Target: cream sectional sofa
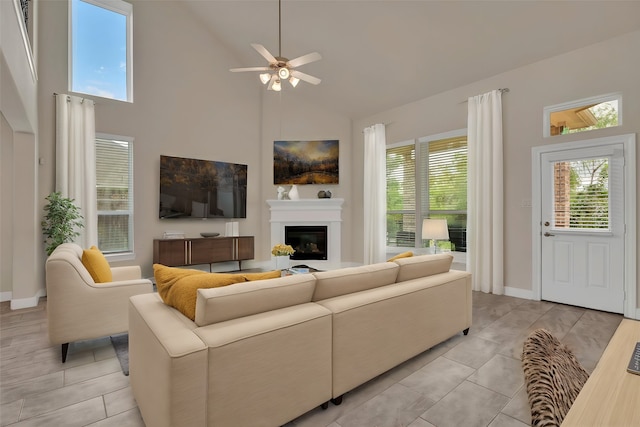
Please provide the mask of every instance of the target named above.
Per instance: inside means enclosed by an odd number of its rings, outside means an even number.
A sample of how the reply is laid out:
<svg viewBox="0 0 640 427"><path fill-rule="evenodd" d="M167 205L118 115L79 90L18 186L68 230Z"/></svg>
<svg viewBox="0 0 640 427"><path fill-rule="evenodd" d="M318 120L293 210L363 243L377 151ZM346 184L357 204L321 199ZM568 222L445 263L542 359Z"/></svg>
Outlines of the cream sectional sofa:
<svg viewBox="0 0 640 427"><path fill-rule="evenodd" d="M280 426L318 406L326 407L330 400L339 405L344 394L365 382L462 331L467 334L472 319L471 276L466 272L450 270L452 255L442 254L404 258L391 262L235 284L224 287L198 290L195 322L162 302L157 293L130 297L129 312L130 379L133 392L147 426Z"/></svg>

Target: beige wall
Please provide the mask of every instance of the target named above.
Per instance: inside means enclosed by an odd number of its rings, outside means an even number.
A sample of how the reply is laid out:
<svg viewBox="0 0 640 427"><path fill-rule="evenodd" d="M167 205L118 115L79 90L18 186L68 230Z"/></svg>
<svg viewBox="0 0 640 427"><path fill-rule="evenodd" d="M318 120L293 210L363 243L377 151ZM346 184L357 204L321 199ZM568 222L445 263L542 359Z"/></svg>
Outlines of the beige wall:
<svg viewBox="0 0 640 427"><path fill-rule="evenodd" d="M21 24L12 1L0 1L0 139L1 162L0 183L3 195L0 208L0 237L2 241L0 251L0 300L11 299L11 308L15 309L35 305L43 292L43 266L44 255L41 249L37 200L37 82L32 53L36 51L22 36ZM37 20L37 12L31 17Z"/></svg>
<svg viewBox="0 0 640 427"><path fill-rule="evenodd" d="M640 132L640 87L638 76L640 65L640 32L636 31L623 36L517 69L462 87L357 121L353 126L354 159L362 159L360 130L371 123L387 123L387 144L467 127L467 105L464 101L469 97L498 88L509 88L510 92L503 95L504 150L505 168L504 207L505 229L505 285L516 290L531 291L531 273L532 267L531 208L521 206L523 200L531 200L531 147L565 142L588 138ZM587 134L575 134L546 138L542 137L542 110L546 106L618 91L623 92L623 126L593 131ZM362 174L361 161L354 163L353 185L353 206L362 206ZM353 239L362 242L362 231L355 228ZM354 219L362 216L362 209L354 209ZM361 258L362 247L355 250L357 258Z"/></svg>
<svg viewBox="0 0 640 427"><path fill-rule="evenodd" d="M542 138L542 110L543 106L615 91L622 91L624 98L624 124L621 128L595 131L593 137L638 132L640 112L640 87L635 76L639 67L640 31L505 73L354 122L329 111L308 104L292 90L279 95L265 90L252 73L232 74L227 69L241 64L177 2L153 2L134 0L134 104L96 98L96 131L134 137L135 243L136 259L130 262L142 265L146 276L151 274L152 238L161 237L164 230L181 230L194 237L202 231L224 232L224 220L163 222L158 219L158 162L161 154L244 163L249 164L249 183L248 218L240 221L241 234L256 235L256 262L269 262L269 212L265 201L276 196L272 170L272 144L275 139L321 139L336 138L340 140L340 184L329 188L335 196L345 198L342 250L344 261L361 262L363 258L362 217L363 127L378 122L387 123L387 141L391 143L466 127L466 98L499 87L509 87L512 92L503 95L505 155L505 285L524 292L531 289L531 209L521 207L522 199L531 199L531 147L578 139L584 136L568 135L549 140ZM39 1L39 87L38 91L39 153L45 164L38 167L38 182L34 185L41 215L44 198L54 187L55 118L53 93L67 93L67 0ZM301 187L302 198L314 197L321 186Z"/></svg>
<svg viewBox="0 0 640 427"><path fill-rule="evenodd" d="M159 158L161 154L248 164L248 185L247 218L238 220L241 235L254 235L256 239L255 265L270 262L270 232L267 200L276 196L272 170L273 140L280 137L297 139L336 138L341 139L341 155L349 161L350 121L297 100L293 92L266 92L254 73L232 74L228 69L240 65L197 20L178 2L132 1L134 8L134 104L96 98L96 131L134 137L135 260L127 263L141 264L145 275L152 276L152 242L167 230L179 230L194 238L204 231L224 233L225 220L158 220ZM67 1L62 1L41 2L40 25L41 76L40 83L40 150L46 164L40 169L41 199L53 189L55 144L55 117L53 92L67 93ZM349 194L349 168L343 168L346 173L336 194ZM315 197L317 189L301 188L302 197ZM234 264L213 266L220 270L238 267ZM247 262L242 265L250 267L253 263Z"/></svg>
<svg viewBox="0 0 640 427"><path fill-rule="evenodd" d="M12 208L13 194L13 168L12 164L13 154L13 132L3 114L0 114L0 192L2 196L0 199L0 294L3 295L2 300L10 299L12 290L12 281L13 267L12 269L13 255L12 246L13 240L13 212Z"/></svg>
<svg viewBox="0 0 640 427"><path fill-rule="evenodd" d="M353 261L351 231L354 226L352 215L353 208L352 197L352 158L351 121L347 118L306 103L303 97L299 97L296 92L291 91L280 94L265 93L263 100L262 138L264 149L262 164L263 171L261 188L266 199L277 199L277 186L273 184L273 140L316 140L335 139L339 140L339 165L340 171L339 184L327 185L310 185L298 186L300 198L316 198L319 190L330 190L333 198L343 198L341 254L342 262L347 263ZM263 217L261 225L266 232L260 245L256 244L256 252L270 254L270 230L268 206L263 201Z"/></svg>

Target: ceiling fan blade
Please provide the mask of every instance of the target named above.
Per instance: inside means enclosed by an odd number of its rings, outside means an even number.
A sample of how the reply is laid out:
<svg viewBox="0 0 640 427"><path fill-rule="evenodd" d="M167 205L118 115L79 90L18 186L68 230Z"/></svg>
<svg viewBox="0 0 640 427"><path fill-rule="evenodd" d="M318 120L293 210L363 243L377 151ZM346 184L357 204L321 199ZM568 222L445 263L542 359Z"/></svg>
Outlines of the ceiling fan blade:
<svg viewBox="0 0 640 427"><path fill-rule="evenodd" d="M292 76L312 84L317 85L322 81L318 78L296 70L292 70L291 73Z"/></svg>
<svg viewBox="0 0 640 427"><path fill-rule="evenodd" d="M233 68L229 70L232 72L236 72L255 71L268 71L271 69L268 67L247 67L245 68Z"/></svg>
<svg viewBox="0 0 640 427"><path fill-rule="evenodd" d="M289 61L288 60L288 65L293 68L309 63L322 59L321 55L316 52L312 52L314 53L307 54L293 59Z"/></svg>
<svg viewBox="0 0 640 427"><path fill-rule="evenodd" d="M251 44L251 46L271 64L272 63L276 63L278 62L274 56L263 46L259 44Z"/></svg>

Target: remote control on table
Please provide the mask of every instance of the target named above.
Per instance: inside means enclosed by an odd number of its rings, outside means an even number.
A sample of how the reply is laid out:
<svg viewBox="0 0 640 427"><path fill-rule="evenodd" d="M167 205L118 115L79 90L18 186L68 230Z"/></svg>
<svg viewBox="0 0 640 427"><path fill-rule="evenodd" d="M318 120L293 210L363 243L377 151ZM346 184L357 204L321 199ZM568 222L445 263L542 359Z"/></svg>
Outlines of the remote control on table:
<svg viewBox="0 0 640 427"><path fill-rule="evenodd" d="M627 371L634 374L640 375L640 342L637 342L634 350L631 357L629 364L627 368Z"/></svg>

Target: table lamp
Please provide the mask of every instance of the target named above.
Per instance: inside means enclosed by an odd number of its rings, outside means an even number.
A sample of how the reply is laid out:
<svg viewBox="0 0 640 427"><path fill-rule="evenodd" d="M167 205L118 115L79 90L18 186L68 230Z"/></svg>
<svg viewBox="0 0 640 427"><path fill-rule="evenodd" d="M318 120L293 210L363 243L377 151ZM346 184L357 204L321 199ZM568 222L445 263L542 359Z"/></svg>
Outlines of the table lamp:
<svg viewBox="0 0 640 427"><path fill-rule="evenodd" d="M423 219L422 230L422 239L425 240L427 239L431 241L429 248L433 248L433 253L436 253L437 249L436 240L449 240L449 236L447 224L447 219Z"/></svg>

